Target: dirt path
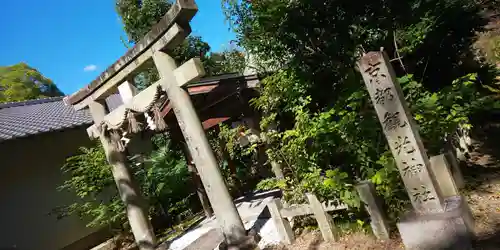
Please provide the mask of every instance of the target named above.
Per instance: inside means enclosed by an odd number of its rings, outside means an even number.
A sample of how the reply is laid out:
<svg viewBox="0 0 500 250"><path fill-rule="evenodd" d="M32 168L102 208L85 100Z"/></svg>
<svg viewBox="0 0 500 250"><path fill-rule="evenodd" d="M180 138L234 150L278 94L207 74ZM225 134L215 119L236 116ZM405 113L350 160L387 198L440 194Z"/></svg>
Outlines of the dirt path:
<svg viewBox="0 0 500 250"><path fill-rule="evenodd" d="M302 235L296 239L293 245L285 246L284 245L269 247L264 250L352 250L376 250L399 249L404 249L401 242L397 239L386 241L377 241L372 237L362 233L357 233L342 237L339 242L331 243L324 243L320 232L313 232Z"/></svg>
<svg viewBox="0 0 500 250"><path fill-rule="evenodd" d="M476 239L474 243L474 249L479 250L496 250L500 249L500 124L496 124L476 129L472 136L475 140L469 159L463 164L462 169L466 182L466 186L463 193L467 198L475 220ZM384 242L375 240L374 238L361 233L358 233L342 237L340 241L335 243L328 243L322 242L322 238L320 232L314 232L299 236L294 244L289 246L277 246L266 248L270 250L323 250L330 249L339 250L348 249L371 250L404 249L400 239L396 236L392 240Z"/></svg>
<svg viewBox="0 0 500 250"><path fill-rule="evenodd" d="M475 245L475 249L500 249L500 124L495 124L476 129L473 137L477 139L474 144L474 148L470 158L468 160L467 165L463 170L466 180L466 195L475 219L477 240Z"/></svg>

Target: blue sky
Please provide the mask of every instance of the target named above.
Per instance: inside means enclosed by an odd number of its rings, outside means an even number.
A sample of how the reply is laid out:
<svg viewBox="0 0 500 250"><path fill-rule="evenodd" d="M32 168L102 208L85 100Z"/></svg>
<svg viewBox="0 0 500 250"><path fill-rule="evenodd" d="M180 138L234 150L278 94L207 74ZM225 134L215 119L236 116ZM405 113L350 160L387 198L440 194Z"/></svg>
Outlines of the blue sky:
<svg viewBox="0 0 500 250"><path fill-rule="evenodd" d="M70 94L87 84L94 79L104 70L127 51L119 37L126 37L123 31L121 22L114 9L114 0L87 0L83 1L67 0L25 0L23 1L5 1L0 9L0 65L4 66L24 62L37 69L44 75L53 80L64 93ZM193 34L202 36L204 40L208 42L214 51L222 50L235 35L229 31L222 12L219 0L196 0L199 10L197 14L191 23Z"/></svg>

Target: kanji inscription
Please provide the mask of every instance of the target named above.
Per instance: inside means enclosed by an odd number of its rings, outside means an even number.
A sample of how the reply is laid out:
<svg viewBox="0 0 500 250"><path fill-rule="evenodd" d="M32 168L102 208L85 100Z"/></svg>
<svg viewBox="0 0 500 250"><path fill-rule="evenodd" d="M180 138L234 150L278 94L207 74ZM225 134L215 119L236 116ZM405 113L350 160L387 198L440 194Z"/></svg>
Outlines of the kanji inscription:
<svg viewBox="0 0 500 250"><path fill-rule="evenodd" d="M394 96L390 87L386 87L388 88L376 88L375 96L375 100L376 104L380 104L384 105L385 103L393 100L394 98Z"/></svg>
<svg viewBox="0 0 500 250"><path fill-rule="evenodd" d="M410 176L416 175L421 172L424 165L421 163L416 163L416 162L415 158L411 158L411 160L409 161L402 161L402 164L406 167L403 167L402 172L403 172L403 176L408 177L412 177Z"/></svg>
<svg viewBox="0 0 500 250"><path fill-rule="evenodd" d="M400 86L396 79L394 72L386 55L382 52L370 52L361 58L358 64L361 73L380 122L384 133L386 137L407 190L411 199L413 207L419 212L442 211L443 205L443 199L438 193L435 182L431 176L429 169L429 161L419 135L417 127L413 125L413 119L406 103Z"/></svg>
<svg viewBox="0 0 500 250"><path fill-rule="evenodd" d="M374 63L369 65L371 66L365 70L367 71L364 71L369 74L372 78L370 79L370 83L376 82L374 83L379 84L381 83L383 79L380 78L385 78L388 76L384 73L380 73L380 69L381 62L379 61Z"/></svg>
<svg viewBox="0 0 500 250"><path fill-rule="evenodd" d="M435 200L436 198L428 188L427 186L421 185L420 187L414 188L412 190L411 195L414 202L423 203L429 201Z"/></svg>
<svg viewBox="0 0 500 250"><path fill-rule="evenodd" d="M403 137L398 135L397 140L395 143L395 148L397 152L398 155L400 155L402 151L403 152L407 154L411 154L415 152L416 149L415 148L409 140L407 135Z"/></svg>
<svg viewBox="0 0 500 250"><path fill-rule="evenodd" d="M382 123L383 123L384 127L385 130L388 131L396 130L398 127L402 127L406 126L406 121L402 121L400 117L400 113L398 112L390 113L392 112L386 112L384 115L384 119Z"/></svg>

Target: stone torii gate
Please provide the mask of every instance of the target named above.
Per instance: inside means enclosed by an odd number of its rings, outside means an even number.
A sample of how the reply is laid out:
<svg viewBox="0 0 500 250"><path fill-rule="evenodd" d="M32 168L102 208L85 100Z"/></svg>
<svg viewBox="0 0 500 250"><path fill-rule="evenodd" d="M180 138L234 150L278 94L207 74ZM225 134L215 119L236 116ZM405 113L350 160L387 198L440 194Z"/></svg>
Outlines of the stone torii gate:
<svg viewBox="0 0 500 250"><path fill-rule="evenodd" d="M198 10L194 0L178 0L167 13L142 40L86 87L65 98L65 103L72 106L77 110L89 107L95 124L87 129L90 137L98 136L103 146L122 200L126 206L128 219L136 241L140 249L155 249L157 244L148 216L145 202L129 170L126 152L128 143L126 137L147 128L159 131L167 128L161 112L161 104L168 99L200 176L220 227L229 245L238 244L246 239L245 229L223 179L199 118L188 93L183 87L204 75L203 66L198 58L194 58L178 67L174 59L169 55L170 51L181 43L191 32L189 22ZM136 95L132 79L152 60L161 79ZM106 105L105 98L117 92L121 94L124 104L110 112ZM149 126L145 125L146 120L153 121Z"/></svg>

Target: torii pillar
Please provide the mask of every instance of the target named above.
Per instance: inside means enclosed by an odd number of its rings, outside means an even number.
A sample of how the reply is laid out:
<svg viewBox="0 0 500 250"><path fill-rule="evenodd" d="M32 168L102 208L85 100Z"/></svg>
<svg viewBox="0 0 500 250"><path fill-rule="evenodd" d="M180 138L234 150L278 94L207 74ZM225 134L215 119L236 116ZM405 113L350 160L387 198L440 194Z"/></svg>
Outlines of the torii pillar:
<svg viewBox="0 0 500 250"><path fill-rule="evenodd" d="M156 238L148 217L146 201L144 199L137 184L133 178L129 168L126 153L121 150L114 144L110 140L105 133L105 131L101 131L99 138L104 149L108 162L111 166L112 173L121 199L126 207L126 213L136 242L140 250L152 250L156 249ZM108 111L108 109L104 101L96 101L89 105L90 111L95 123L100 125Z"/></svg>
<svg viewBox="0 0 500 250"><path fill-rule="evenodd" d="M225 237L228 244L237 244L246 238L246 231L237 210L229 193L219 169L215 156L210 146L199 118L187 91L182 88L189 80L203 76L204 72L201 62L197 61L197 67L186 67L181 70L178 69L175 60L165 52L159 50L153 53L153 59L160 76L161 85L166 92L171 104L183 135L206 191L218 222Z"/></svg>

